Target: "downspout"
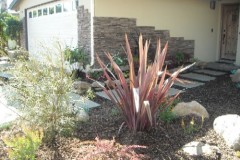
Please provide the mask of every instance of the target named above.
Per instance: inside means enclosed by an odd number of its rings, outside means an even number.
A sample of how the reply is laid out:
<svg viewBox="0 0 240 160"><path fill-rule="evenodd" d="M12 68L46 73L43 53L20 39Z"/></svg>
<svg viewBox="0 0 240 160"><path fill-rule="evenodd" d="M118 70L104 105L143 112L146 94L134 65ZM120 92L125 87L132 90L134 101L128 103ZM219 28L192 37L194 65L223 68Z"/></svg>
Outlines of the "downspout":
<svg viewBox="0 0 240 160"><path fill-rule="evenodd" d="M29 50L28 43L28 24L27 26L28 22L27 24L28 20L27 22L28 17L27 10L26 8L24 12L25 12L25 18L24 16L25 20L25 45L27 52Z"/></svg>

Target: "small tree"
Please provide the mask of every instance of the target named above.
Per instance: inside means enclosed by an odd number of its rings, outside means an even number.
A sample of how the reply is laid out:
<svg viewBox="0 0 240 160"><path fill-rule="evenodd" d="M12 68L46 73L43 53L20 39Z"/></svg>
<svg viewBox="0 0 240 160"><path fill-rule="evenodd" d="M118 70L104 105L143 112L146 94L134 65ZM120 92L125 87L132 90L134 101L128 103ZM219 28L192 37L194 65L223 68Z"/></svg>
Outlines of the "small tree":
<svg viewBox="0 0 240 160"><path fill-rule="evenodd" d="M63 133L64 134L71 132L73 128L76 117L76 112L71 104L70 105L69 95L72 85L72 81L70 77L65 73L63 66L63 59L60 67L57 68L51 64L43 64L35 60L30 60L28 61L22 60L17 61L13 70L13 74L15 75L15 83L13 83L12 87L16 93L15 99L19 101L21 105L20 110L22 113L23 122L28 122L24 124L43 129L44 134L43 141L50 145L55 144L56 136L57 136Z"/></svg>
<svg viewBox="0 0 240 160"><path fill-rule="evenodd" d="M6 30L6 34L8 37L9 38L13 40L16 40L18 43L19 45L20 37L20 33L22 29L22 24L20 20L18 20L20 19L14 16L9 16L11 17L7 18L6 23L7 27Z"/></svg>
<svg viewBox="0 0 240 160"><path fill-rule="evenodd" d="M5 55L6 55L5 46L6 48L7 42L6 27L7 27L6 20L6 19L9 15L5 12L3 13L1 13L0 16L0 56Z"/></svg>

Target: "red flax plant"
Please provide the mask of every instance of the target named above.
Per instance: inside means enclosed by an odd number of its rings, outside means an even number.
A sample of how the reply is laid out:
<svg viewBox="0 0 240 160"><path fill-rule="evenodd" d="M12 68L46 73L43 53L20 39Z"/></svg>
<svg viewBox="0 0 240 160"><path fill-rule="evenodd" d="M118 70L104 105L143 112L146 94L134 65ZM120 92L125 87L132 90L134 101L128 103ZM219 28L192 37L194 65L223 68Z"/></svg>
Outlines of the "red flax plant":
<svg viewBox="0 0 240 160"><path fill-rule="evenodd" d="M148 51L150 43L149 41L146 41L144 46L142 35L140 35L139 40L139 64L138 75L135 74L135 70L132 53L128 39L127 35L125 35L126 47L125 52L127 56L130 69L129 76L130 85L125 78L123 73L119 67L114 61L110 53L105 53L107 57L110 61L113 69L115 73L115 75L111 72L99 57L97 54L97 60L104 72L105 76L109 82L104 90L109 97L112 101L117 103L121 110L125 118L125 122L130 130L134 132L147 130L151 128L156 126L156 114L158 109L160 108L160 111L166 107L176 98L178 94L170 99L171 100L167 99L167 93L173 84L177 77L180 72L190 67L190 66L183 68L182 67L177 71L172 74L167 72L167 67L163 68L168 46L167 42L165 46L162 51L160 41L158 39L157 45L155 59L153 63L149 65L147 63ZM119 80L121 83L115 83L114 80ZM112 88L116 91L114 92L109 88Z"/></svg>

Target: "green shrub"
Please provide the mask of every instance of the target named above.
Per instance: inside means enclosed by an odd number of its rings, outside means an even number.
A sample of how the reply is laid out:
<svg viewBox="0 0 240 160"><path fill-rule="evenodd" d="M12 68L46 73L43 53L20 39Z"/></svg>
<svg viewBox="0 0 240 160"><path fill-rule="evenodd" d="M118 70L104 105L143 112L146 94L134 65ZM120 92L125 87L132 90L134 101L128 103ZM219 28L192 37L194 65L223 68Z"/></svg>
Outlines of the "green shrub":
<svg viewBox="0 0 240 160"><path fill-rule="evenodd" d="M133 57L132 53L128 39L126 34L125 38L126 44L126 51L129 67L130 69L129 74L129 78L130 84L129 86L123 72L116 63L110 53L105 53L110 62L113 68L114 74L110 71L99 57L97 54L97 59L100 65L104 72L105 76L109 82L109 86L103 89L112 101L117 103L119 107L125 118L125 121L129 129L133 131L133 132L147 130L151 128L156 126L156 117L157 112L160 107L166 108L176 96L170 100L166 102L167 93L180 72L190 67L190 65L183 69L181 68L177 71L172 74L168 73L166 68L163 68L164 62L166 56L168 44L166 44L163 50L160 50L161 46L160 41L158 41L156 53L154 62L149 65L147 63L148 51L150 43L147 40L144 46L142 36L139 37L139 63L138 72L135 72L135 65L133 61ZM112 88L116 91L116 95L112 96L111 89ZM115 83L114 80L120 80L120 85ZM115 96L120 97L116 100ZM169 77L165 76L168 75Z"/></svg>
<svg viewBox="0 0 240 160"><path fill-rule="evenodd" d="M167 107L167 109L166 107L164 111L160 113L160 119L165 122L167 123L171 123L176 117L176 115L172 112L170 107Z"/></svg>
<svg viewBox="0 0 240 160"><path fill-rule="evenodd" d="M35 158L36 151L37 151L42 142L42 139L43 135L42 131L35 131L25 128L23 128L23 134L16 135L12 137L9 137L3 138L4 143L7 145L8 149L8 154L10 159L13 160L34 160Z"/></svg>
<svg viewBox="0 0 240 160"><path fill-rule="evenodd" d="M161 111L159 116L161 120L167 123L171 123L176 117L176 116L172 111L172 109L181 101L179 100L181 99L178 98L174 99L170 105L165 108L164 108L162 112Z"/></svg>
<svg viewBox="0 0 240 160"><path fill-rule="evenodd" d="M240 151L238 151L234 154L239 158L240 158Z"/></svg>
<svg viewBox="0 0 240 160"><path fill-rule="evenodd" d="M19 19L19 18L14 16L10 16L6 21L7 26L6 30L6 34L10 39L18 41L20 40L20 33L22 29L22 23Z"/></svg>
<svg viewBox="0 0 240 160"><path fill-rule="evenodd" d="M176 62L178 65L179 65L183 63L184 62L184 58L185 58L184 54L180 52L178 52L178 54L177 52L175 56Z"/></svg>
<svg viewBox="0 0 240 160"><path fill-rule="evenodd" d="M91 88L87 90L86 93L86 97L91 100L95 98L96 96L93 90Z"/></svg>
<svg viewBox="0 0 240 160"><path fill-rule="evenodd" d="M79 48L81 49L77 48L72 49L68 47L64 50L64 56L65 60L69 61L70 63L71 64L77 62L81 63L84 67L88 64L89 64L89 60L87 54L85 53L83 48Z"/></svg>
<svg viewBox="0 0 240 160"><path fill-rule="evenodd" d="M120 56L119 54L115 54L113 57L114 62L115 61L118 66L123 66L127 64L127 59Z"/></svg>
<svg viewBox="0 0 240 160"><path fill-rule="evenodd" d="M50 145L54 144L56 136L60 134L64 131L74 126L75 116L76 118L76 112L70 103L69 97L69 93L71 89L72 85L72 79L64 71L63 65L56 68L52 64L45 65L37 61L33 60L26 61L24 60L18 60L15 65L12 71L15 77L15 81L12 85L14 92L16 92L15 100L18 100L21 105L20 110L22 113L22 117L23 122L27 122L28 125L37 127L43 129L44 135L44 142L46 142Z"/></svg>

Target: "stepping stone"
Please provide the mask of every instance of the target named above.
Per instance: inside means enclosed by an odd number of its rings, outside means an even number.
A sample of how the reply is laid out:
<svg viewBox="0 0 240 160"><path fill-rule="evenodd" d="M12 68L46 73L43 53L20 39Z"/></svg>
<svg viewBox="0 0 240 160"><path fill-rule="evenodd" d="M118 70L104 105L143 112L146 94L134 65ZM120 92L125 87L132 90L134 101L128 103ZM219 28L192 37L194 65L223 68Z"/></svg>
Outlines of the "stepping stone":
<svg viewBox="0 0 240 160"><path fill-rule="evenodd" d="M98 107L101 105L97 103L96 103L81 96L77 94L73 93L69 93L69 97L71 102L72 103L76 106L80 108L81 108L88 109L86 110L93 108Z"/></svg>
<svg viewBox="0 0 240 160"><path fill-rule="evenodd" d="M181 78L185 78L194 80L203 82L207 82L213 80L215 80L215 77L213 77L205 75L194 73L189 73L185 74L181 74L180 76Z"/></svg>
<svg viewBox="0 0 240 160"><path fill-rule="evenodd" d="M168 93L166 94L169 96L173 96L179 93L180 92L185 92L183 91L178 89L172 88L170 88ZM101 91L103 92L96 92L97 95L101 97L106 99L111 100L105 92L106 91ZM119 98L116 93L116 91L112 90L111 91L113 92L110 92L112 96L114 94L119 101Z"/></svg>
<svg viewBox="0 0 240 160"><path fill-rule="evenodd" d="M96 92L96 96L97 95L101 97L106 99L111 100L105 92L106 91L102 91L100 92ZM117 95L115 90L111 90L110 94L114 97L113 95L115 95L118 101L119 99L119 97ZM115 101L116 101L116 100L115 99Z"/></svg>
<svg viewBox="0 0 240 160"><path fill-rule="evenodd" d="M211 70L203 69L201 70L196 70L193 72L201 73L213 76L219 76L224 75L227 73L225 72L215 71Z"/></svg>
<svg viewBox="0 0 240 160"><path fill-rule="evenodd" d="M13 65L6 61L0 61L0 70L3 70L13 67Z"/></svg>
<svg viewBox="0 0 240 160"><path fill-rule="evenodd" d="M5 80L9 80L10 79L14 77L11 75L11 74L3 72L0 73L0 78Z"/></svg>
<svg viewBox="0 0 240 160"><path fill-rule="evenodd" d="M183 91L178 89L172 88L170 88L167 94L169 96L173 96L179 93L180 92L185 92Z"/></svg>
<svg viewBox="0 0 240 160"><path fill-rule="evenodd" d="M0 116L0 125L7 123L8 123L15 120L17 117L18 119L18 110L16 108L9 105L9 101L6 96L5 91L4 92L3 87L0 87L0 111L1 109Z"/></svg>
<svg viewBox="0 0 240 160"><path fill-rule="evenodd" d="M10 61L10 58L8 57L0 57L0 61Z"/></svg>
<svg viewBox="0 0 240 160"><path fill-rule="evenodd" d="M210 146L209 144L205 144L201 142L193 141L183 146L182 150L186 153L190 155L191 156L209 155L215 152L219 152L220 151L218 147L214 146Z"/></svg>
<svg viewBox="0 0 240 160"><path fill-rule="evenodd" d="M208 63L206 67L207 68L211 69L216 70L222 71L229 72L232 70L235 70L240 68L240 67L236 66L232 64L219 63L215 62L210 62L212 63Z"/></svg>
<svg viewBox="0 0 240 160"><path fill-rule="evenodd" d="M189 89L190 88L194 88L200 86L205 84L203 83L194 81L190 81L183 83L181 83L177 81L173 83L175 84L174 85L182 87ZM180 80L182 80L181 78Z"/></svg>

